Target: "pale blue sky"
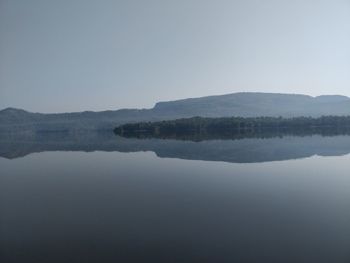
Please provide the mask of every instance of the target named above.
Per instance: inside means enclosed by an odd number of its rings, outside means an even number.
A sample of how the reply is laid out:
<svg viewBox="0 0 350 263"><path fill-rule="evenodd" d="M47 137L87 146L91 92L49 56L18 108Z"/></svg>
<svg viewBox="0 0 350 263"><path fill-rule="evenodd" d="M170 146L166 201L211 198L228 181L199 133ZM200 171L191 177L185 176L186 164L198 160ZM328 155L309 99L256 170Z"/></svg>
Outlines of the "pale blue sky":
<svg viewBox="0 0 350 263"><path fill-rule="evenodd" d="M341 94L350 96L350 0L198 0L29 0L0 0L0 108L11 106L33 111L50 112L115 109L127 107L151 107L158 101L245 91L300 93L313 95L326 94Z"/></svg>

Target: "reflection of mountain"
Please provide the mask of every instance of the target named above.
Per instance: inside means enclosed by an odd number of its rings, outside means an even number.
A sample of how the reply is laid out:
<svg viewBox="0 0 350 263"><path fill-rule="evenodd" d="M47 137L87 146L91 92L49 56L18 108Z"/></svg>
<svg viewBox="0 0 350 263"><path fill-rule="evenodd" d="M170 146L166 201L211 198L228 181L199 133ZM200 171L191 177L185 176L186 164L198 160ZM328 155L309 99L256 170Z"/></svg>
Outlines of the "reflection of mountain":
<svg viewBox="0 0 350 263"><path fill-rule="evenodd" d="M127 152L150 151L155 152L157 156L167 158L176 158L192 160L221 161L237 163L248 163L295 159L309 157L314 155L333 156L344 155L350 153L350 136L337 136L323 137L319 135L301 137L293 136L261 138L248 138L229 140L211 140L196 142L192 141L152 139L128 139L116 136L112 133L93 133L73 134L61 132L63 133L50 133L23 135L20 136L0 134L0 156L5 158L12 159L25 156L32 153L51 151L82 151L86 152L95 151L109 151Z"/></svg>

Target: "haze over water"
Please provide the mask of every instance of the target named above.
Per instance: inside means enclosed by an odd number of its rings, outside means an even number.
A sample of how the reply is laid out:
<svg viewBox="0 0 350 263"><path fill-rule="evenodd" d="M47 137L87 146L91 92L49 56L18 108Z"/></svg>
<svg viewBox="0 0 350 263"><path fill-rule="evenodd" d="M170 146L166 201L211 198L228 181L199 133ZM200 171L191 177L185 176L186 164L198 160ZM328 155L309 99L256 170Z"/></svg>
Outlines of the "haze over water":
<svg viewBox="0 0 350 263"><path fill-rule="evenodd" d="M149 263L350 263L350 88L350 0L130 0L124 1L102 0L0 0L0 263Z"/></svg>

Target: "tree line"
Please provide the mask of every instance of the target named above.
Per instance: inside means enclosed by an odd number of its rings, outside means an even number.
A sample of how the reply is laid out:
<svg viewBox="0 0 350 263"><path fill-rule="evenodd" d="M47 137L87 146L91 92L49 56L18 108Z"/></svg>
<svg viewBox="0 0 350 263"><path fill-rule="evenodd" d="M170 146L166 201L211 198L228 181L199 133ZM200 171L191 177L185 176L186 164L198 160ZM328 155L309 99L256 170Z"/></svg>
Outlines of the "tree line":
<svg viewBox="0 0 350 263"><path fill-rule="evenodd" d="M115 133L127 137L156 137L160 138L196 136L219 138L234 136L256 136L256 134L265 134L269 136L272 134L287 134L306 135L315 134L330 135L347 134L350 129L350 116L323 116L318 118L306 117L285 118L279 117L252 117L248 118L238 117L208 118L202 117L198 117L152 122L129 123L120 126L115 129Z"/></svg>

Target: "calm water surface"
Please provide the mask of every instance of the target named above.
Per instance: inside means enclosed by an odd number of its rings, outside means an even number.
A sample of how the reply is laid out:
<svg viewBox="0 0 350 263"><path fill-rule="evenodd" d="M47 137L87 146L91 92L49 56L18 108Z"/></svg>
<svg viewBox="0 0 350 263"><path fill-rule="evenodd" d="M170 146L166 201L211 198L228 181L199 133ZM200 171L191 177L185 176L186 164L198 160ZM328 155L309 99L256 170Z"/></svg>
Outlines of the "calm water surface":
<svg viewBox="0 0 350 263"><path fill-rule="evenodd" d="M174 158L160 158L152 151L134 152L102 151L90 152L56 151L48 152L44 151L12 159L0 158L0 261L5 263L18 262L214 262L289 262L350 263L350 155L343 155L322 157L312 155L307 158L260 162L233 162L189 160ZM190 160L197 157L192 152Z"/></svg>

